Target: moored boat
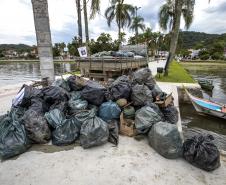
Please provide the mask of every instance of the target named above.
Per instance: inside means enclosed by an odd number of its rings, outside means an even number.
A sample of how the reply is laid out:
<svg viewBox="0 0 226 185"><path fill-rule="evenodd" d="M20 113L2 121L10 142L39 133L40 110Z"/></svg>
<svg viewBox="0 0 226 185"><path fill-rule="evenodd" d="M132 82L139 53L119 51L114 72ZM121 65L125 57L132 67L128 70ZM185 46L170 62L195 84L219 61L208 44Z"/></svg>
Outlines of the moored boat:
<svg viewBox="0 0 226 185"><path fill-rule="evenodd" d="M210 115L221 118L226 119L226 105L223 105L218 103L203 99L196 97L192 95L185 89L186 94L188 95L195 109L198 113L202 113Z"/></svg>
<svg viewBox="0 0 226 185"><path fill-rule="evenodd" d="M198 79L198 82L202 89L210 91L212 91L214 87L213 82L212 80L200 79Z"/></svg>

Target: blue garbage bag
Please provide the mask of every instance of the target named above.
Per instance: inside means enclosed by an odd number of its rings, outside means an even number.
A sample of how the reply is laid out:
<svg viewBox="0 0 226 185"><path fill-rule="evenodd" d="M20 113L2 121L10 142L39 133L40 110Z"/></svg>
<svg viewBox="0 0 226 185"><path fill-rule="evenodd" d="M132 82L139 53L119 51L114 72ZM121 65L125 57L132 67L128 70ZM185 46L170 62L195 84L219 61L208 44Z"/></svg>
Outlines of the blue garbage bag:
<svg viewBox="0 0 226 185"><path fill-rule="evenodd" d="M121 111L120 107L115 103L111 101L107 102L106 102L101 105L99 109L99 117L105 121L116 119L119 119Z"/></svg>

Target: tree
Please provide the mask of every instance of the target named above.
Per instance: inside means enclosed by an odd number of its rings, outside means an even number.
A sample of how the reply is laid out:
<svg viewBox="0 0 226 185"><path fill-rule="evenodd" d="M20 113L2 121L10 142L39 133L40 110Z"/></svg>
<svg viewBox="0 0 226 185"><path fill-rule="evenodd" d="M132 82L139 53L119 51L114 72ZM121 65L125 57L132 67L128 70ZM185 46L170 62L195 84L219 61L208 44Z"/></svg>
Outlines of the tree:
<svg viewBox="0 0 226 185"><path fill-rule="evenodd" d="M59 57L61 52L60 49L60 44L59 43L55 43L53 47L53 57Z"/></svg>
<svg viewBox="0 0 226 185"><path fill-rule="evenodd" d="M171 36L170 47L169 56L166 63L165 71L165 75L168 75L168 71L169 65L173 59L176 51L178 40L180 25L181 15L183 16L185 23L185 27L187 30L190 26L193 20L193 16L195 0L167 0L166 4L165 4L160 8L159 17L159 22L160 26L163 30L167 30L167 28L172 31L171 32Z"/></svg>
<svg viewBox="0 0 226 185"><path fill-rule="evenodd" d="M48 5L48 1L46 0L36 1L38 0L31 0L33 9L34 19L36 33L37 45L39 53L40 64L41 76L43 78L48 78L49 83L50 83L55 80L54 69L53 58L52 47L52 43L50 29L49 20Z"/></svg>
<svg viewBox="0 0 226 185"><path fill-rule="evenodd" d="M82 39L83 41L82 28L82 24L81 9L81 4L80 0L76 0L77 13L78 19L77 21L78 25L78 33L79 39L78 37L79 41L80 46L81 46L83 42Z"/></svg>
<svg viewBox="0 0 226 185"><path fill-rule="evenodd" d="M78 49L76 48L80 47L80 39L79 38L75 36L72 40L72 42L67 44L68 51L71 56L79 56Z"/></svg>
<svg viewBox="0 0 226 185"><path fill-rule="evenodd" d="M96 41L92 39L91 40L89 44L90 50L92 54L97 53L103 51L117 51L119 46L118 41L118 40L113 41L113 40L110 34L106 33L101 33L99 37L98 37Z"/></svg>
<svg viewBox="0 0 226 185"><path fill-rule="evenodd" d="M138 44L138 40L139 30L140 28L143 32L145 29L144 19L140 16L136 16L138 17L133 17L132 23L130 27L131 30L135 32L136 41Z"/></svg>
<svg viewBox="0 0 226 185"><path fill-rule="evenodd" d="M121 33L121 29L126 28L124 27L129 27L131 24L132 16L134 15L135 11L133 6L129 4L125 4L124 1L125 0L111 0L111 6L106 9L105 14L105 18L106 16L108 26L110 27L113 20L115 19L118 27L118 37L120 44L121 42L120 37Z"/></svg>

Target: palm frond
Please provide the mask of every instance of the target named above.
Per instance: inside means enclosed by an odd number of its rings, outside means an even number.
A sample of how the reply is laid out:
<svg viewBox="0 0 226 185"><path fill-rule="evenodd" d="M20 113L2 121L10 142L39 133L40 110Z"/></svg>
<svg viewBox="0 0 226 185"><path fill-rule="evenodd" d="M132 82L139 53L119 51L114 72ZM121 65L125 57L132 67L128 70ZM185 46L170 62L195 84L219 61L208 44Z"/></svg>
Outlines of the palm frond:
<svg viewBox="0 0 226 185"><path fill-rule="evenodd" d="M92 0L91 3L91 8L90 19L94 19L96 14L99 13L100 13L100 0Z"/></svg>

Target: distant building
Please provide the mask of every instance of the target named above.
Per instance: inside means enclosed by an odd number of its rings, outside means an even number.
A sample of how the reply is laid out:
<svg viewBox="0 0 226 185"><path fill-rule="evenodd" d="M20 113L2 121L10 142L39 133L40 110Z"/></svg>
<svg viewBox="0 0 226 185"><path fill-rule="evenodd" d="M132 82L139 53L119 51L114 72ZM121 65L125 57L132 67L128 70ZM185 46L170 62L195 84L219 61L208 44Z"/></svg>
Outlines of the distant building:
<svg viewBox="0 0 226 185"><path fill-rule="evenodd" d="M187 50L190 51L190 58L193 59L198 58L199 54L199 53L201 50L200 49L196 50L192 49Z"/></svg>
<svg viewBox="0 0 226 185"><path fill-rule="evenodd" d="M226 59L226 48L224 48L224 56Z"/></svg>

